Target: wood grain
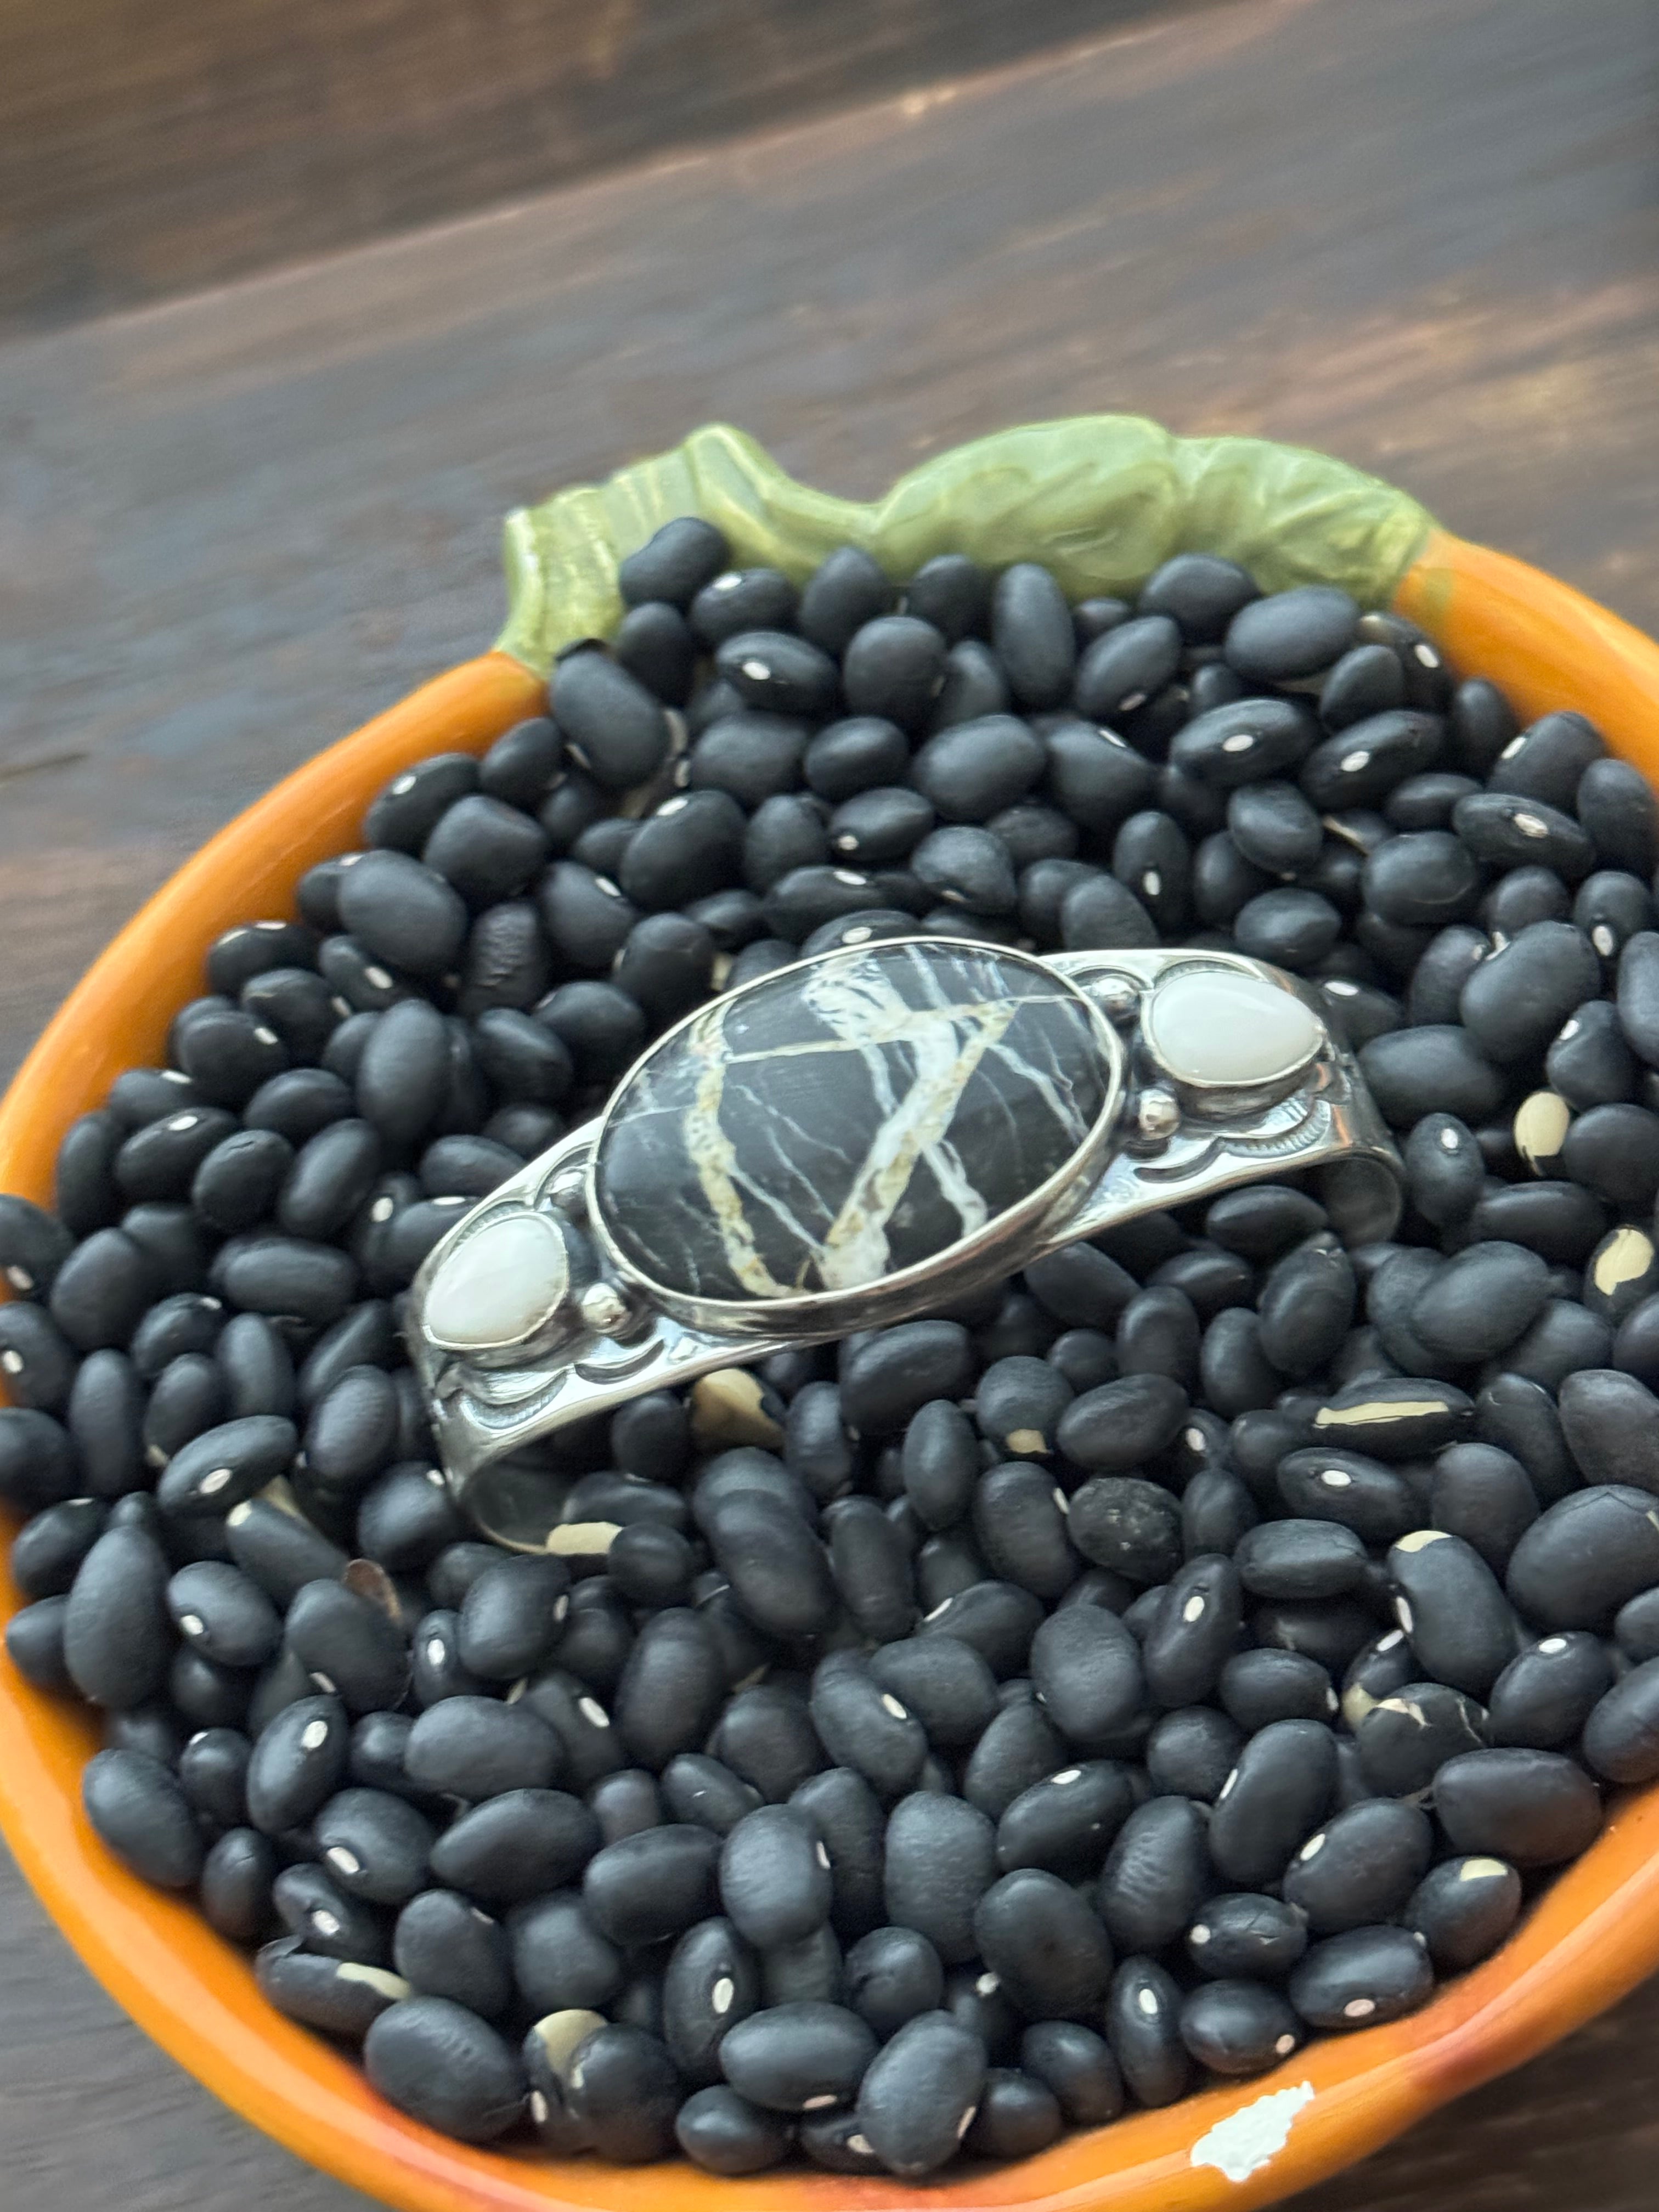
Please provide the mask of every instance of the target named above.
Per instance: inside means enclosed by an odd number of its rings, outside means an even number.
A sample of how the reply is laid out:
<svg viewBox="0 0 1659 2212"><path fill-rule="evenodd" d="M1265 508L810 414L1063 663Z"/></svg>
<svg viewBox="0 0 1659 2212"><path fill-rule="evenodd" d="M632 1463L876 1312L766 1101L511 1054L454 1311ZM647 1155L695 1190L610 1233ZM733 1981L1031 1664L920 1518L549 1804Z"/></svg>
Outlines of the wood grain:
<svg viewBox="0 0 1659 2212"><path fill-rule="evenodd" d="M991 74L592 182L514 208L220 291L0 348L0 1062L8 1067L108 932L202 837L320 744L488 638L497 622L496 520L503 508L664 445L709 416L742 422L805 477L865 495L927 451L1008 422L1108 406L1144 410L1184 430L1247 429L1326 447L1404 483L1456 530L1512 549L1659 629L1659 475L1651 460L1659 334L1659 191L1651 112L1659 24L1643 0L1242 0ZM24 2209L335 2212L357 2201L262 2143L150 2051L96 1994L11 1877L0 1914L0 2170ZM1659 1986L1540 2061L1469 2099L1301 2206L1301 2212L1387 2212L1454 2203L1468 2212L1632 2212L1652 2203L1656 2134L1650 2080Z"/></svg>
<svg viewBox="0 0 1659 2212"><path fill-rule="evenodd" d="M986 66L1173 3L1165 0L844 0L805 8L796 0L15 0L0 13L0 330L49 326L452 216L660 150L762 127L964 69Z"/></svg>

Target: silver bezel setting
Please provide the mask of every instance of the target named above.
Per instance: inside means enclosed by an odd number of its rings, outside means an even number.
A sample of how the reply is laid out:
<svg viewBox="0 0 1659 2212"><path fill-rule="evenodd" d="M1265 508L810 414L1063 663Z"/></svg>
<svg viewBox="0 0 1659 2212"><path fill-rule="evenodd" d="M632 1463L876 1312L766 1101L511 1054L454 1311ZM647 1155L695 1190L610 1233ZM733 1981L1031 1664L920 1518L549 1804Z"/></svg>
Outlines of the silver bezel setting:
<svg viewBox="0 0 1659 2212"><path fill-rule="evenodd" d="M908 1311L945 1278L963 1291L1022 1264L1007 1257L1030 1230L1046 1222L1098 1162L1117 1128L1126 1089L1128 1065L1122 1041L1096 1001L1042 958L977 939L915 936L843 948L771 971L714 1005L729 1005L809 967L836 961L856 962L890 947L966 947L1024 967L1064 988L1089 1019L1105 1074L1105 1096L1100 1115L1069 1158L1027 1198L996 1215L972 1237L959 1240L928 1259L845 1291L812 1292L785 1299L730 1301L697 1297L654 1280L618 1249L605 1219L597 1189L599 1164L606 1133L625 1108L629 1090L642 1071L710 1010L705 1004L672 1024L630 1067L599 1121L586 1164L585 1193L587 1225L611 1273L672 1317L691 1327L726 1332L740 1338L805 1329L822 1338L843 1334L855 1327L876 1326L902 1309Z"/></svg>

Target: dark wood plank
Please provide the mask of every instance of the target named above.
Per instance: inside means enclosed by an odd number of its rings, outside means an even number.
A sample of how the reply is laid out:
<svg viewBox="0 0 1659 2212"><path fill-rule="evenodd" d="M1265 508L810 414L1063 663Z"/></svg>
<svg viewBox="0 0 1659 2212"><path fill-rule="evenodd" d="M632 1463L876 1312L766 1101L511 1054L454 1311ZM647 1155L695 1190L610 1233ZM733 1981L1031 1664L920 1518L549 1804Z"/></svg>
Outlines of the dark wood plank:
<svg viewBox="0 0 1659 2212"><path fill-rule="evenodd" d="M846 0L805 8L796 0L14 0L0 15L0 331L52 325L432 222L643 155L780 123L953 71L985 67L1183 0Z"/></svg>
<svg viewBox="0 0 1659 2212"><path fill-rule="evenodd" d="M711 416L744 422L803 476L862 495L937 446L1012 421L1113 405L1154 412L1182 430L1252 430L1328 447L1406 483L1455 527L1521 551L1659 628L1659 478L1648 464L1659 339L1659 197L1650 103L1659 27L1644 0L1244 0L1054 58L591 184L518 208L194 300L0 349L0 1063L13 1064L50 1006L123 914L204 835L307 753L490 635L497 616L496 517L504 507L665 444ZM333 2212L358 2201L299 2170L216 2109L97 1997L14 1881L1 1899L0 2161L21 2203L232 2212L247 2201ZM1389 2212L1441 2202L1502 2212L1631 2212L1651 2201L1649 2069L1659 1996L1652 1987L1537 2064L1467 2100L1307 2203L1303 2212Z"/></svg>

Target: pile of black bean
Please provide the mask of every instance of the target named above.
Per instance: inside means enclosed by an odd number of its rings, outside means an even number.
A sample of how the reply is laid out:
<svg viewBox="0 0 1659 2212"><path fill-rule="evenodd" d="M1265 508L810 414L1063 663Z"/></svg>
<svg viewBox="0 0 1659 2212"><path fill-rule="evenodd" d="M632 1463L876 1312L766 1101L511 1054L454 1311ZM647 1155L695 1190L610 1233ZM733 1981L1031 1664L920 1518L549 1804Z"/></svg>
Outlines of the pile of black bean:
<svg viewBox="0 0 1659 2212"><path fill-rule="evenodd" d="M1183 554L1127 603L1068 604L1045 569L932 560L900 594L852 550L797 587L683 520L624 564L621 629L557 665L548 716L399 775L368 809L363 848L309 872L293 921L258 921L220 939L160 1067L128 1072L63 1142L56 1217L1 1199L0 1497L20 1512L10 1661L31 1683L103 1709L85 1805L110 1849L247 1947L274 2005L362 2051L370 2081L404 2112L470 2141L532 2128L550 2149L752 2172L796 2154L836 2171L923 2175L962 2153L999 2159L1289 2057L1308 2036L1398 2017L1502 1942L1537 1883L1595 1839L1608 1788L1659 1777L1659 968L1654 799L1575 713L1517 727L1490 682L1455 679L1419 631L1323 586L1263 596L1228 562ZM1350 1249L1310 1190L1265 1183L1065 1249L968 1305L639 1400L542 1455L561 1522L547 1552L514 1556L473 1539L448 1498L398 1330L412 1273L457 1215L602 1103L645 1042L705 996L820 948L921 930L1039 948L1231 945L1312 980L1401 1139L1410 1194L1395 1239Z"/></svg>

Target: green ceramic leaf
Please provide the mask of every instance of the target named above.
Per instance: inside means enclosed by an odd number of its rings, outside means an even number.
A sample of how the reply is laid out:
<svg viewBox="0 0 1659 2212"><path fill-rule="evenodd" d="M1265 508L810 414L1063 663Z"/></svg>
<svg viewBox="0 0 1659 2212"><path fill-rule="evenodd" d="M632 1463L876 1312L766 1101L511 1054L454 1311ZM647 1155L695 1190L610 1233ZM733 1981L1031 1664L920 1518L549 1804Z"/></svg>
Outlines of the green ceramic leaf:
<svg viewBox="0 0 1659 2212"><path fill-rule="evenodd" d="M696 512L723 529L737 565L774 564L799 581L837 544L865 546L896 580L942 550L963 551L994 568L1025 558L1043 561L1072 598L1132 594L1159 563L1180 550L1208 549L1237 560L1269 591L1313 580L1340 583L1365 605L1386 605L1432 522L1409 495L1326 455L1249 438L1179 439L1142 417L1097 416L1008 429L939 455L903 477L876 503L849 502L793 482L750 437L723 424L698 429L674 451L629 465L600 486L574 487L507 518L504 543L512 612L498 646L541 673L569 643L610 634L621 617L617 566L671 518Z"/></svg>

